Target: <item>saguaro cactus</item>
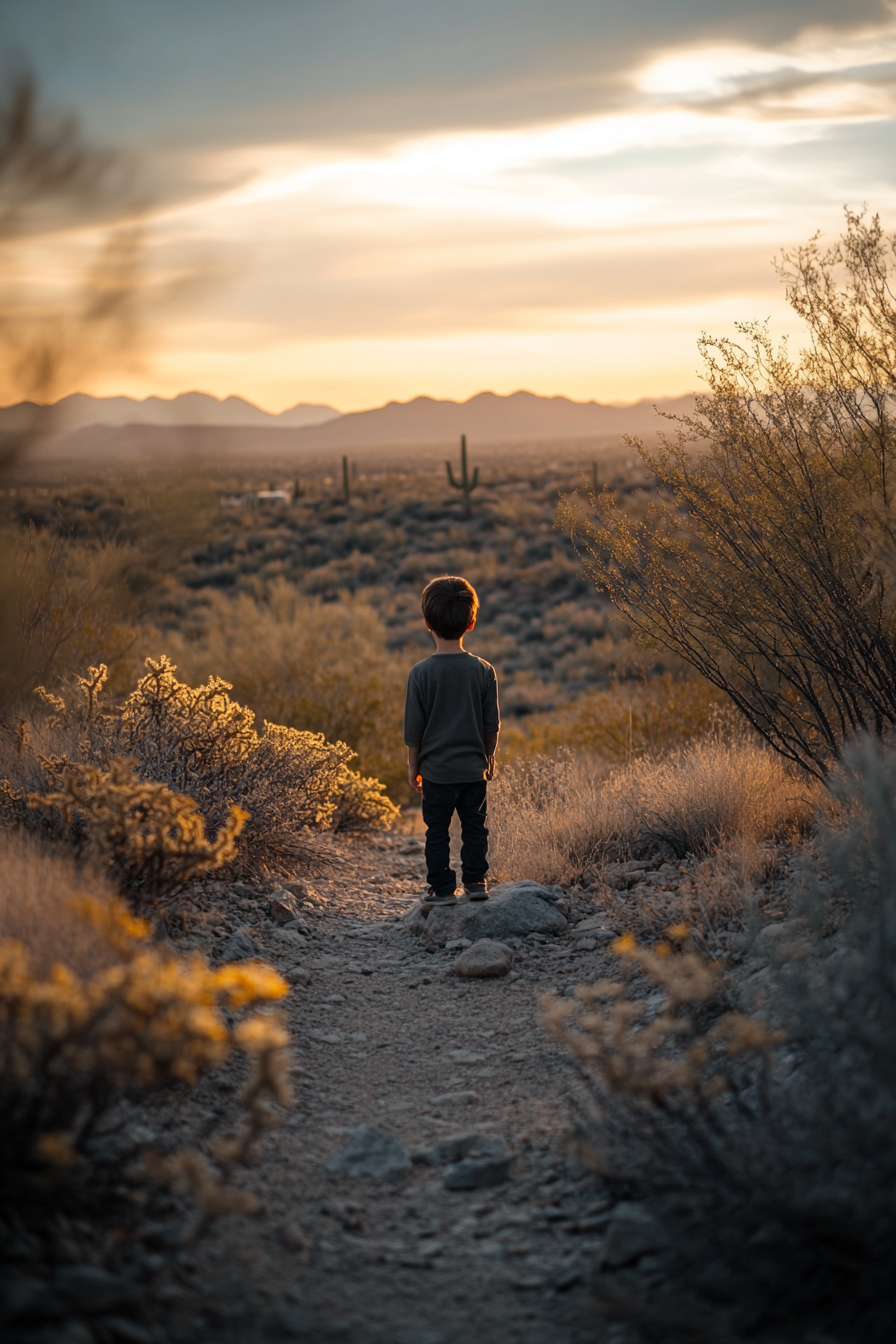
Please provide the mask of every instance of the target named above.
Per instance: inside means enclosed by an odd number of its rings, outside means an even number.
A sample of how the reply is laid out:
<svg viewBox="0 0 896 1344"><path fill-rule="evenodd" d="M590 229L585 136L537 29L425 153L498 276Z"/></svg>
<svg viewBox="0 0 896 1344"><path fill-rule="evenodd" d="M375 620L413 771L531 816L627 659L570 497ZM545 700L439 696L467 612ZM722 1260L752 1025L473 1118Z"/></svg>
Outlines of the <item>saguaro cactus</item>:
<svg viewBox="0 0 896 1344"><path fill-rule="evenodd" d="M449 482L452 487L463 492L463 505L465 515L469 517L471 510L471 493L479 484L479 470L478 466L474 469L472 477L469 477L467 455L466 436L461 434L461 479L456 481L451 463L446 460L446 465Z"/></svg>
<svg viewBox="0 0 896 1344"><path fill-rule="evenodd" d="M349 462L348 456L344 455L342 459L343 492L345 504L350 503L351 493Z"/></svg>

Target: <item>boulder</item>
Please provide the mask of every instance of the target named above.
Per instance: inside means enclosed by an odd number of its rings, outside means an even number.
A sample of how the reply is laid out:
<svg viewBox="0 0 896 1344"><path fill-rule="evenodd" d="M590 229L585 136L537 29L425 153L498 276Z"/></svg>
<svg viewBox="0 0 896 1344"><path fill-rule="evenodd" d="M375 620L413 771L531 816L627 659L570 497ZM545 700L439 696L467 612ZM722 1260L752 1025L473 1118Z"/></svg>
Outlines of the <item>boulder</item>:
<svg viewBox="0 0 896 1344"><path fill-rule="evenodd" d="M348 1148L333 1157L328 1164L328 1170L335 1174L343 1174L366 1178L381 1182L393 1183L404 1178L410 1170L410 1160L404 1147L393 1135L373 1125L364 1124L351 1131L351 1143Z"/></svg>
<svg viewBox="0 0 896 1344"><path fill-rule="evenodd" d="M531 882L518 882L494 889L486 902L461 901L451 906L436 906L431 909L423 929L423 935L430 944L442 947L458 938L467 938L474 942L481 939L503 940L510 937L524 938L531 933L557 935L567 932L567 920L557 907L556 889L542 887Z"/></svg>
<svg viewBox="0 0 896 1344"><path fill-rule="evenodd" d="M479 978L498 977L506 975L511 968L512 962L512 953L504 945L489 939L480 939L464 950L454 963L454 974L461 977L474 977Z"/></svg>

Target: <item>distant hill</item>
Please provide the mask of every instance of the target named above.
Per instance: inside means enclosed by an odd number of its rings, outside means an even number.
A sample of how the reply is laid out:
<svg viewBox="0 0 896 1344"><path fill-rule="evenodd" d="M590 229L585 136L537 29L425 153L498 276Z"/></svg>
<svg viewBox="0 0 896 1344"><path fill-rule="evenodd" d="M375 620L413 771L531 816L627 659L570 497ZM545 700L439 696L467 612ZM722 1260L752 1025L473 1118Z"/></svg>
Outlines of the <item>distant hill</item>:
<svg viewBox="0 0 896 1344"><path fill-rule="evenodd" d="M449 443L465 432L474 444L557 439L618 438L627 433L649 435L662 426L651 399L620 407L518 391L505 397L485 391L464 402L419 397L404 403L394 401L374 409L340 415L333 407L301 404L275 417L237 396L222 400L194 391L169 400L153 397L140 401L128 397L96 398L77 393L57 403L50 430L54 457L71 452L80 459L91 455L91 445L102 457L129 456L147 442L141 427L242 431L221 436L220 450L260 457L276 441L285 448L283 437L269 432L289 430L289 451L385 447ZM35 408L29 403L0 409L0 432L26 427ZM693 410L693 396L656 401L657 410L684 415ZM153 434L153 450L160 450L162 442Z"/></svg>
<svg viewBox="0 0 896 1344"><path fill-rule="evenodd" d="M336 420L304 430L300 439L309 446L358 447L388 444L448 441L463 433L480 442L561 437L567 438L651 433L659 424L652 399L619 408L592 401L580 403L561 396L546 398L521 390L506 397L485 391L462 403L420 396L406 403L391 402L381 408L342 415ZM685 415L693 409L693 395L655 402L659 410Z"/></svg>
<svg viewBox="0 0 896 1344"><path fill-rule="evenodd" d="M132 425L191 426L197 425L254 428L301 428L330 420L339 416L340 412L331 406L302 403L278 415L270 414L242 398L230 396L222 400L203 392L188 392L169 399L153 396L140 400L125 396L102 398L76 393L62 399L53 406L51 429L54 434L66 434L95 425L118 426ZM25 402L0 409L0 432L31 428L36 408L33 403Z"/></svg>

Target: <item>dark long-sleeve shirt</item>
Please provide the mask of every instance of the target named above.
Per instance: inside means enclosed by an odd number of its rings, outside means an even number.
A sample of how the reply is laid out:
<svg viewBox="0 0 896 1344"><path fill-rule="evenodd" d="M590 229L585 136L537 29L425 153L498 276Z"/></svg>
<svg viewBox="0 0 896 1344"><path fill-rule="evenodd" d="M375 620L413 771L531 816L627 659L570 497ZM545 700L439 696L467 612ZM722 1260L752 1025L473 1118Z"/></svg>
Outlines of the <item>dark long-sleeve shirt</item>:
<svg viewBox="0 0 896 1344"><path fill-rule="evenodd" d="M463 783L481 779L487 767L486 735L499 733L500 725L497 682L494 667L473 654L463 651L450 654L435 654L412 667L408 682L404 721L404 738L406 745L420 748L419 770L422 777L437 783Z"/></svg>

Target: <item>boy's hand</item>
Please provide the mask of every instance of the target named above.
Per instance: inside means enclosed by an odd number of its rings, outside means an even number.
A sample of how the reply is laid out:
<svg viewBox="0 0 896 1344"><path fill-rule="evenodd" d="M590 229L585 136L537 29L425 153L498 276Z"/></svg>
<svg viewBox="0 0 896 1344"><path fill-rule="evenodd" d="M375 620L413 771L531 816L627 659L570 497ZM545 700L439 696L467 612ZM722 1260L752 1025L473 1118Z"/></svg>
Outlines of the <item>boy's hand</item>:
<svg viewBox="0 0 896 1344"><path fill-rule="evenodd" d="M410 787L422 795L422 778L419 774L413 773L409 768L408 775L408 780Z"/></svg>
<svg viewBox="0 0 896 1344"><path fill-rule="evenodd" d="M487 756L487 768L484 777L486 781L491 781L495 777L496 767L495 754Z"/></svg>

